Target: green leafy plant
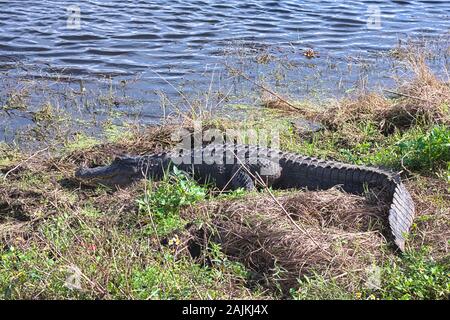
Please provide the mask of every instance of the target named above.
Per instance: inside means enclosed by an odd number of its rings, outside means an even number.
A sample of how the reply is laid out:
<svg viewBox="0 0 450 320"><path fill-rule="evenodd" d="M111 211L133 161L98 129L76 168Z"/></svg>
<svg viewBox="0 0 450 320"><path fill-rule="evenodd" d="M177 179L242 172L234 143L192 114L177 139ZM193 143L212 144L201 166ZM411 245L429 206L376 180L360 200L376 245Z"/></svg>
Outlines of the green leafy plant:
<svg viewBox="0 0 450 320"><path fill-rule="evenodd" d="M382 276L382 288L377 294L382 299L401 299L405 300L420 299L445 299L449 297L450 293L450 266L448 263L435 261L428 256L428 249L425 248L419 251L412 251L405 253L402 258L398 258L392 263L388 263L383 267Z"/></svg>
<svg viewBox="0 0 450 320"><path fill-rule="evenodd" d="M226 277L224 275L229 273L234 275L234 277L243 280L247 278L248 272L242 264L238 262L232 261L223 253L222 249L220 244L211 242L209 245L209 250L211 261L214 267L211 271L216 273L216 277L221 278L221 279Z"/></svg>
<svg viewBox="0 0 450 320"><path fill-rule="evenodd" d="M171 174L166 175L164 179L154 191L151 185L146 191L143 197L138 200L140 211L146 214L151 214L159 235L165 235L174 230L184 225L184 221L179 215L179 209L184 206L193 204L198 201L203 200L206 196L206 189L198 184L193 180L188 177L181 171L174 167ZM150 234L155 230L149 229Z"/></svg>
<svg viewBox="0 0 450 320"><path fill-rule="evenodd" d="M397 143L397 151L402 160L404 166L412 170L434 170L441 166L450 166L450 128L443 126L435 126L428 132L420 134L410 139L401 140L401 141Z"/></svg>
<svg viewBox="0 0 450 320"><path fill-rule="evenodd" d="M55 259L49 257L38 248L33 246L25 250L18 249L11 247L6 249L0 250L0 299L21 299L38 298L40 294L44 293L43 288L45 288L45 294L52 296L66 297L72 294L64 284L66 277L65 273L58 265ZM77 297L76 294L71 297Z"/></svg>

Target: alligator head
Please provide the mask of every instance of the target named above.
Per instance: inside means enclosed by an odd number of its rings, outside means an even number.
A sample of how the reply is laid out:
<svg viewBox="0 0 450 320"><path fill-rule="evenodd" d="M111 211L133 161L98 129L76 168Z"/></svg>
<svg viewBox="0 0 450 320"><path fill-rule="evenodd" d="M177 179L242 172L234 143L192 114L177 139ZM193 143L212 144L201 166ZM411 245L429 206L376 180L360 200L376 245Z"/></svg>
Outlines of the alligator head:
<svg viewBox="0 0 450 320"><path fill-rule="evenodd" d="M110 165L91 168L80 167L75 173L75 177L83 183L89 185L97 185L99 184L111 187L124 186L131 184L131 183L144 177L144 175L140 168L140 159L131 157L118 157Z"/></svg>

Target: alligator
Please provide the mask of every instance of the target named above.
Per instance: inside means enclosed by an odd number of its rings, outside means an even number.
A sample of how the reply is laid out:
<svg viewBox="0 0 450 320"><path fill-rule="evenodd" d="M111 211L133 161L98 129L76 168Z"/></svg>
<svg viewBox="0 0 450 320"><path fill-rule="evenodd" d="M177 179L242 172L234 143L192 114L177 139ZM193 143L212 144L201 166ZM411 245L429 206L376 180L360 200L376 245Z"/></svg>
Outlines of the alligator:
<svg viewBox="0 0 450 320"><path fill-rule="evenodd" d="M401 251L405 251L405 240L413 221L415 210L413 201L408 191L402 182L399 174L375 167L352 165L334 161L321 159L254 145L247 145L224 143L215 143L190 149L180 148L161 153L139 156L117 157L110 165L90 168L81 167L75 173L75 177L83 183L88 185L100 184L115 188L123 187L143 178L148 178L154 180L161 180L169 168L175 165L179 170L189 173L200 183L213 183L217 188L231 190L239 188L250 190L264 186L279 189L306 188L310 190L327 189L338 186L347 192L355 194L362 194L368 190L377 188L384 191L390 204L388 219L390 233L389 237L393 239L395 244Z"/></svg>

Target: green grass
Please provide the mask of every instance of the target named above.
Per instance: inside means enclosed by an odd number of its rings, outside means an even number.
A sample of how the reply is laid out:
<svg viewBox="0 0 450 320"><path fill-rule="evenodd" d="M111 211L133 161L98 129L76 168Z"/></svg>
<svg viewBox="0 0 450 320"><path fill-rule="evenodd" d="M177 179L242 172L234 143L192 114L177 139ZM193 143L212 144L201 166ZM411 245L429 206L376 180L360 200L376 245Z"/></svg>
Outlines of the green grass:
<svg viewBox="0 0 450 320"><path fill-rule="evenodd" d="M11 246L9 249L0 251L0 299L23 299L30 298L30 292L34 296L38 296L39 292L43 288L47 289L46 296L51 295L50 291L54 290L54 283L59 281L56 279L61 275L60 271L56 266L56 262L54 259L47 257L36 247L32 247L27 250L18 250ZM67 288L63 287L63 281L57 293L58 296L66 296L67 292Z"/></svg>
<svg viewBox="0 0 450 320"><path fill-rule="evenodd" d="M169 242L168 247L158 244L159 239L147 222L149 216L153 216L158 236L164 236L175 230L183 230L185 223L179 216L179 211L183 206L190 205L206 198L206 189L200 186L176 169L160 183L145 189L142 195L138 197L139 215L135 217L135 222L125 225L129 218L123 220L112 212L104 212L93 203L88 203L74 211L66 209L46 219L45 223L39 224L33 232L32 246L7 246L0 248L0 299L33 299L37 298L88 299L108 298L114 299L214 299L236 297L249 297L250 293L244 284L247 278L247 271L240 263L229 260L221 251L220 245L213 245L205 251L211 261L211 265L203 265L193 260L188 254L180 255L176 253L182 244L177 241ZM78 275L77 281L72 281L74 275ZM75 288L70 284L80 284ZM254 292L255 297L261 293Z"/></svg>
<svg viewBox="0 0 450 320"><path fill-rule="evenodd" d="M212 259L213 267L204 267L192 262L188 258L174 259L173 255L167 252L160 255L162 263L151 264L142 270L138 270L132 273L131 278L131 283L134 296L141 299L190 299L194 298L209 299L215 299L223 297L223 293L219 290L221 286L226 286L230 281L244 283L247 276L247 272L241 264L229 261L221 252L220 247L212 248Z"/></svg>
<svg viewBox="0 0 450 320"><path fill-rule="evenodd" d="M72 153L76 151L85 150L90 148L100 143L95 139L84 134L76 134L72 140L65 143L64 147L64 151L69 154L70 153Z"/></svg>
<svg viewBox="0 0 450 320"><path fill-rule="evenodd" d="M25 172L25 173L21 175L18 184L22 189L26 190L41 189L43 185L46 186L50 184L50 180L53 179L51 178L56 179L60 178L60 176L56 176L52 177L46 174L47 173L33 172Z"/></svg>
<svg viewBox="0 0 450 320"><path fill-rule="evenodd" d="M318 274L310 277L303 277L299 282L299 288L291 291L291 295L293 299L306 300L310 299L317 300L340 299L345 300L349 299L382 300L423 300L446 299L450 298L450 265L448 261L436 261L431 258L427 249L423 248L422 250L416 251L410 251L399 257L395 257L393 261L387 262L379 268L380 283L380 287L376 289L369 289L366 281L362 281L355 277L355 283L359 283L357 287L350 290L346 290L343 285L332 279L328 279Z"/></svg>
<svg viewBox="0 0 450 320"><path fill-rule="evenodd" d="M450 296L450 265L449 261L436 261L430 257L426 247L419 251L411 251L398 258L392 263L385 264L382 269L382 289L373 293L381 299L393 300L412 300L435 299L448 299Z"/></svg>
<svg viewBox="0 0 450 320"><path fill-rule="evenodd" d="M280 132L282 149L322 158L331 158L354 164L379 166L398 171L406 169L413 172L436 175L450 182L450 129L444 126L423 127L416 126L404 131L397 131L386 137L372 121L358 123L350 123L341 131L326 130L314 134L311 140L301 139L291 128Z"/></svg>
<svg viewBox="0 0 450 320"><path fill-rule="evenodd" d="M108 123L103 126L103 132L105 137L108 142L112 143L116 143L131 140L133 137L133 133L130 131L128 126L120 126L109 123Z"/></svg>
<svg viewBox="0 0 450 320"><path fill-rule="evenodd" d="M13 165L20 159L21 155L19 151L10 146L3 142L0 142L0 169Z"/></svg>
<svg viewBox="0 0 450 320"><path fill-rule="evenodd" d="M0 297L5 299L24 298L98 298L106 296L110 298L167 299L202 298L227 298L230 288L237 291L235 296L259 296L258 291L251 292L244 286L250 274L241 264L230 260L222 252L220 246L212 243L207 250L212 266L202 266L188 257L175 257L173 249L179 245L178 237L172 237L167 248L158 253L147 247L149 239L168 236L175 231L182 230L188 221L180 217L180 208L208 199L208 190L187 177L185 173L175 170L166 174L162 182L155 183L149 182L137 199L139 215L136 226L111 225L109 230L101 227L102 223L110 215L91 204L83 207L75 217L70 211L60 212L38 228L41 235L52 247L5 248L1 251L0 270ZM346 161L363 164L382 164L395 168L404 165L419 172L429 172L447 165L448 130L442 127L424 128L413 128L404 132L397 132L387 138L382 138L380 133L370 124L360 124L358 128L358 142L346 140L341 132L322 132L315 134L311 141L300 140L288 126L282 132L282 144L290 143L289 148L306 154L331 156ZM352 290L345 289L340 283L319 275L302 278L297 288L291 288L291 298L297 299L443 299L449 295L449 265L434 261L425 253L414 253L410 252L390 263L382 266L382 287L378 290L369 290L362 285ZM88 279L95 279L108 293L101 293L85 280L81 280L83 290L68 289L67 280L71 273L71 265L79 268ZM35 188L49 183L48 176L25 172L18 181L22 189ZM79 137L69 149L81 150L94 144L92 140ZM237 190L218 197L228 200L239 199L248 195L244 190ZM133 264L129 261L130 248L135 248L131 251ZM279 293L273 292L273 297L277 297Z"/></svg>
<svg viewBox="0 0 450 320"><path fill-rule="evenodd" d="M299 280L299 287L296 289L291 289L291 295L292 299L297 300L349 300L354 299L354 296L334 280L325 278L320 275L316 275L309 277L305 276L302 280Z"/></svg>
<svg viewBox="0 0 450 320"><path fill-rule="evenodd" d="M96 274L102 265L99 261L94 260L89 263L78 261L78 265L69 263L60 257L51 257L49 252L45 249L34 247L23 250L12 248L0 251L0 299L23 299L44 298L48 299L61 298L91 299L105 296L111 299L214 299L231 297L234 293L229 290L236 290L236 295L246 296L247 290L242 286L245 281L247 275L244 267L237 263L230 262L225 258L215 261L214 265L210 267L203 266L186 257L176 258L168 249L159 253L153 253L150 260L145 263L126 269L126 261L116 261L110 268L107 281L102 281L101 286L107 293L97 293L85 279L100 280ZM87 278L80 277L79 281L70 278L80 272ZM84 257L79 254L75 259L80 259ZM239 285L241 289L232 289Z"/></svg>

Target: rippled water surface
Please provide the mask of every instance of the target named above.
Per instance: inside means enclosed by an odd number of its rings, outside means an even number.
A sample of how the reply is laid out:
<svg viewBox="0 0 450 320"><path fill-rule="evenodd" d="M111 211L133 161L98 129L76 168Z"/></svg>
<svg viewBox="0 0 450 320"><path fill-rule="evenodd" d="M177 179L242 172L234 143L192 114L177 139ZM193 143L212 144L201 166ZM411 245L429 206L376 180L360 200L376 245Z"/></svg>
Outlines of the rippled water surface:
<svg viewBox="0 0 450 320"><path fill-rule="evenodd" d="M177 0L163 1L125 1L121 0L105 1L38 1L22 0L17 1L0 1L0 54L23 60L50 63L72 73L81 74L103 73L128 74L147 71L150 66L169 76L176 77L204 68L205 64L212 63L219 52L233 40L242 40L260 43L276 43L282 45L307 46L332 52L336 55L346 55L356 52L389 49L401 36L417 34L441 34L449 31L450 1L328 1L324 0L288 1L183 1ZM69 29L67 25L70 13L67 9L72 4L80 7L80 29ZM377 28L375 19L367 21L376 11L378 7L380 11L380 28ZM373 28L368 27L372 20Z"/></svg>
<svg viewBox="0 0 450 320"><path fill-rule="evenodd" d="M429 37L448 35L450 26L450 1L394 1L382 0L349 1L313 0L248 1L232 0L224 1L142 0L129 1L119 0L105 1L83 0L75 1L22 0L18 1L0 1L0 69L19 73L25 70L33 76L69 75L84 79L111 76L115 79L136 78L135 89L142 91L161 90L167 92L177 92L179 86L184 85L193 90L197 85L186 85L190 80L206 88L215 74L220 74L227 56L245 57L245 52L256 53L258 49L271 48L271 54L287 56L298 63L324 65L328 62L357 56L369 60L392 47L401 39L414 36ZM290 80L302 80L312 72L307 68L290 75ZM319 59L306 60L303 54L308 47L319 53ZM148 107L147 114L157 117L162 111L153 107ZM79 29L77 10L74 5L79 7Z"/></svg>

